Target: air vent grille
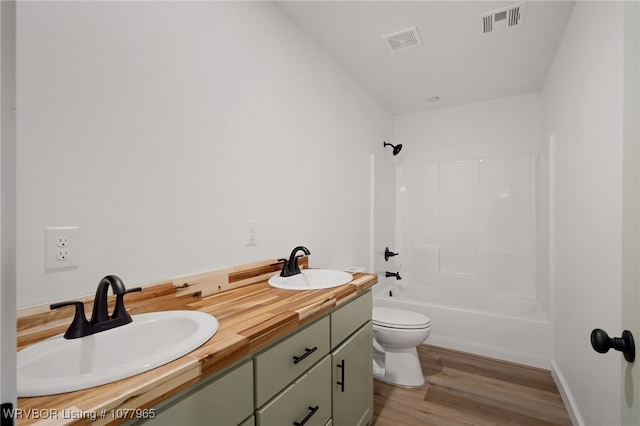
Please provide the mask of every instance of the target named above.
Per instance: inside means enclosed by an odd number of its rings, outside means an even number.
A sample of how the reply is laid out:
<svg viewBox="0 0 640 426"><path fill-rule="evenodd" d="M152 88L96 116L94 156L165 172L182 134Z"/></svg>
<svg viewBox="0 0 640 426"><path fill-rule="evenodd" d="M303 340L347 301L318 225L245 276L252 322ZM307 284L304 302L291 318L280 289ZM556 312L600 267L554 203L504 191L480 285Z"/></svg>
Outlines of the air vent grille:
<svg viewBox="0 0 640 426"><path fill-rule="evenodd" d="M422 43L421 39L416 27L412 27L407 29L383 36L382 38L391 52L395 52L407 49L421 45Z"/></svg>
<svg viewBox="0 0 640 426"><path fill-rule="evenodd" d="M480 34L485 35L491 33L513 28L523 24L524 20L525 3L519 3L509 7L496 10L483 14L478 17Z"/></svg>

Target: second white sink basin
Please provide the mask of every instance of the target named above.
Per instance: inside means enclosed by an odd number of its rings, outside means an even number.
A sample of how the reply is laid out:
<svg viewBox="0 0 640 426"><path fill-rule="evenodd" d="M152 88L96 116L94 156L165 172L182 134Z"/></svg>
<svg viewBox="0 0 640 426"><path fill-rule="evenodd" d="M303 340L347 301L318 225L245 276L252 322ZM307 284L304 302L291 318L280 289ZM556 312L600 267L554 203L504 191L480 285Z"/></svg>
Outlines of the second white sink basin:
<svg viewBox="0 0 640 426"><path fill-rule="evenodd" d="M17 392L19 397L29 397L55 394L84 389L123 379L152 369L172 361L196 349L212 337L218 330L219 324L216 318L206 313L195 311L165 311L135 315L131 316L134 321L126 325L81 338L66 340L61 334L34 344L18 352L17 357Z"/></svg>
<svg viewBox="0 0 640 426"><path fill-rule="evenodd" d="M268 282L272 287L289 290L311 290L331 288L346 284L354 280L351 274L340 270L322 269L303 269L300 274L288 277L282 277L278 274L271 277Z"/></svg>

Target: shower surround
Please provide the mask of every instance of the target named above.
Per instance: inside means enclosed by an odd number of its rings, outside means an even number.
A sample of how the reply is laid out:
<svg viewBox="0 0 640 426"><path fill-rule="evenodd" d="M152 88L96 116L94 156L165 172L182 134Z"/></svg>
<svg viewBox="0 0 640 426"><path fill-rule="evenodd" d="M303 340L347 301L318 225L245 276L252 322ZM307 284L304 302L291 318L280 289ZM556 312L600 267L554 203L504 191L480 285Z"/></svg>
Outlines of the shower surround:
<svg viewBox="0 0 640 426"><path fill-rule="evenodd" d="M472 308L476 302L482 303L483 296L494 295L517 299L544 300L547 294L536 284L536 182L537 158L535 154L509 157L417 164L399 167L397 182L398 191L397 222L399 248L404 255L402 259L404 274L413 285L429 287L431 301ZM546 316L547 306L541 302L541 320Z"/></svg>
<svg viewBox="0 0 640 426"><path fill-rule="evenodd" d="M395 161L395 175L387 178L394 182L395 201L393 208L395 240L375 242L377 252L391 244L399 256L376 264L378 271L400 271L402 280L381 277L374 291L374 304L413 310L429 316L433 324L429 343L549 369L550 350L549 219L549 160L542 149L541 130L541 93L523 95L399 116L394 118L394 143L402 143L404 148ZM375 212L381 215L380 206L378 202Z"/></svg>
<svg viewBox="0 0 640 426"><path fill-rule="evenodd" d="M412 164L398 167L396 179L397 193L397 246L401 255L392 261L394 266L402 271L403 280L379 286L376 292L376 304L407 309L423 313L432 319L433 328L429 343L488 355L536 366L547 367L546 342L548 338L548 285L537 277L537 254L539 154L528 154L502 157Z"/></svg>

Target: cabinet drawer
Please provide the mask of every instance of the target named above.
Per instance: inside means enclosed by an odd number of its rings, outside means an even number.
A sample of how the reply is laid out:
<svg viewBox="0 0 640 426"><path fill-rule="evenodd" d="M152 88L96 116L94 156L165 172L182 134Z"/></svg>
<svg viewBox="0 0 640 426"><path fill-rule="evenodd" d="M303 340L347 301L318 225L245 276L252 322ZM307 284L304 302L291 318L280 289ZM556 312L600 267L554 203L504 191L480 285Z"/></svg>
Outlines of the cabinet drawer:
<svg viewBox="0 0 640 426"><path fill-rule="evenodd" d="M325 317L295 334L255 357L256 403L257 408L262 405L301 374L308 369L329 352L329 318Z"/></svg>
<svg viewBox="0 0 640 426"><path fill-rule="evenodd" d="M331 356L327 357L298 379L256 413L257 426L281 426L294 425L294 422L301 423L306 419L305 426L325 426L331 417Z"/></svg>
<svg viewBox="0 0 640 426"><path fill-rule="evenodd" d="M371 291L367 291L366 293L331 313L331 347L332 350L364 324L372 318L372 298Z"/></svg>

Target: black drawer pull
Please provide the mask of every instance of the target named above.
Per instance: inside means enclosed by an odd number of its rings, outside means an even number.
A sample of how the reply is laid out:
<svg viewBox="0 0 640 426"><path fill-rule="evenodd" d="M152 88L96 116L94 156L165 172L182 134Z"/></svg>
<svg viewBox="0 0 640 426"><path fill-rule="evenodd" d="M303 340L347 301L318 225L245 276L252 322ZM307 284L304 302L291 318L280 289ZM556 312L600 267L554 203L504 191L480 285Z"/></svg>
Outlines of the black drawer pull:
<svg viewBox="0 0 640 426"><path fill-rule="evenodd" d="M309 410L311 410L309 414L300 422L294 421L293 424L295 426L301 426L305 424L314 414L318 411L319 407L317 404L315 407L308 407Z"/></svg>
<svg viewBox="0 0 640 426"><path fill-rule="evenodd" d="M345 392L344 387L345 389L345 363L344 359L339 363L341 364L337 364L337 368L340 368L341 370L341 380L335 383L341 386L341 392Z"/></svg>
<svg viewBox="0 0 640 426"><path fill-rule="evenodd" d="M316 346L312 347L314 348L308 349L310 348L305 348L305 353L302 355L298 357L299 356L293 356L293 360L294 364L297 364L303 360L312 353L316 351L319 348Z"/></svg>

